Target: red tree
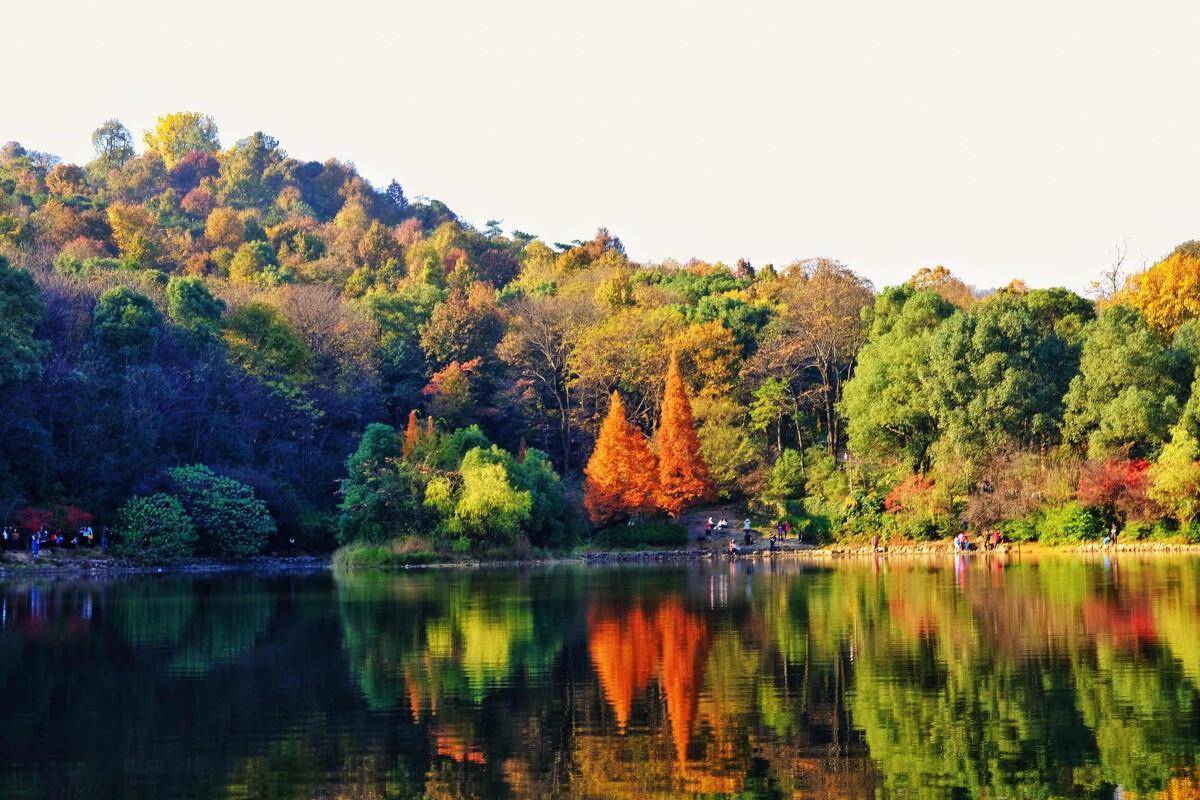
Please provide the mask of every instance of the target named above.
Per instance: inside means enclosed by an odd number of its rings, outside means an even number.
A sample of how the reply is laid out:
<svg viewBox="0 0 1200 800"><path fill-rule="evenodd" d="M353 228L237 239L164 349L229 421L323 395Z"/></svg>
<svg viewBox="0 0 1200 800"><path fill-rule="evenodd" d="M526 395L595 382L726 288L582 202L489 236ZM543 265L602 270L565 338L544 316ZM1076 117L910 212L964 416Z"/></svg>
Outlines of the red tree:
<svg viewBox="0 0 1200 800"><path fill-rule="evenodd" d="M1141 459L1130 460L1111 459L1101 462L1097 461L1089 462L1084 468L1077 490L1077 498L1081 503L1102 508L1113 518L1123 521L1140 520L1149 517L1153 511L1153 504L1146 495L1149 463Z"/></svg>

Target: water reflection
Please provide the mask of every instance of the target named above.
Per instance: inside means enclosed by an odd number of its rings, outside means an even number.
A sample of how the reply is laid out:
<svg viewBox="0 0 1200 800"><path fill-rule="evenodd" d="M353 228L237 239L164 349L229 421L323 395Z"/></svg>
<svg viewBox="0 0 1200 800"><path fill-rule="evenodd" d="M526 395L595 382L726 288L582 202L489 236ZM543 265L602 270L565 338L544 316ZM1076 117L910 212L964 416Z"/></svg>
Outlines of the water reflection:
<svg viewBox="0 0 1200 800"><path fill-rule="evenodd" d="M969 557L919 561L855 561L815 567L791 562L638 569L442 572L274 577L145 578L99 582L15 581L0 585L0 795L7 797L434 797L665 797L669 796L950 798L963 797L1200 797L1200 624L1200 560L1045 560L1033 564Z"/></svg>

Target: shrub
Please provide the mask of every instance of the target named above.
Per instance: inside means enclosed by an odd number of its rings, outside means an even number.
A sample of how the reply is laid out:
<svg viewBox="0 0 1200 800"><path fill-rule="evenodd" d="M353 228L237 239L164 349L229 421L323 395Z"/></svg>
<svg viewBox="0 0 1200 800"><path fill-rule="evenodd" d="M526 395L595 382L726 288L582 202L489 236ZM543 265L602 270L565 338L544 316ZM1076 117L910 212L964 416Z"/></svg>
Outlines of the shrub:
<svg viewBox="0 0 1200 800"><path fill-rule="evenodd" d="M168 474L176 494L195 524L203 551L220 558L243 559L260 553L276 529L274 522L265 504L257 498L250 487L234 479L218 475L206 466L198 464L170 469Z"/></svg>
<svg viewBox="0 0 1200 800"><path fill-rule="evenodd" d="M333 563L335 568L346 568L350 569L411 566L435 563L446 559L430 549L410 549L408 537L391 543L356 543L344 546L335 553Z"/></svg>
<svg viewBox="0 0 1200 800"><path fill-rule="evenodd" d="M141 563L153 564L173 562L193 556L196 537L193 522L178 499L164 492L152 495L132 498L120 509L112 547L114 554Z"/></svg>
<svg viewBox="0 0 1200 800"><path fill-rule="evenodd" d="M614 525L598 532L592 537L591 545L592 549L625 549L679 547L687 546L688 534L686 526L663 523L647 523L632 525ZM731 531L730 536L737 535Z"/></svg>
<svg viewBox="0 0 1200 800"><path fill-rule="evenodd" d="M1076 502L1071 502L1058 506L1042 510L1039 526L1039 541L1049 544L1078 542L1101 536L1104 529L1104 522L1101 511L1094 507L1085 507Z"/></svg>

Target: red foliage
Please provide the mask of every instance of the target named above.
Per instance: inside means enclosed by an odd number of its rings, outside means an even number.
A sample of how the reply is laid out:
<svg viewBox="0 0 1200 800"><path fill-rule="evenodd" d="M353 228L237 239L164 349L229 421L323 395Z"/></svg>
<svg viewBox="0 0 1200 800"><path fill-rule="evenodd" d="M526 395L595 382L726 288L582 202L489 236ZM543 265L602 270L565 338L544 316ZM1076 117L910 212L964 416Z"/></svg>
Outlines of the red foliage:
<svg viewBox="0 0 1200 800"><path fill-rule="evenodd" d="M32 532L40 530L44 526L48 527L52 525L54 516L50 511L33 507L27 507L16 513L16 519L18 526L24 530Z"/></svg>
<svg viewBox="0 0 1200 800"><path fill-rule="evenodd" d="M73 506L68 506L59 510L66 521L67 528L71 530L75 530L90 524L94 516L90 513Z"/></svg>
<svg viewBox="0 0 1200 800"><path fill-rule="evenodd" d="M1089 462L1084 468L1077 490L1077 499L1085 505L1096 506L1127 519L1139 519L1149 515L1152 505L1146 495L1149 465L1147 461L1136 459L1132 460L1111 459L1101 462Z"/></svg>
<svg viewBox="0 0 1200 800"><path fill-rule="evenodd" d="M933 489L934 483L918 473L908 476L895 486L885 499L884 504L886 511L890 513L897 513L911 509L912 501L918 496L926 493Z"/></svg>

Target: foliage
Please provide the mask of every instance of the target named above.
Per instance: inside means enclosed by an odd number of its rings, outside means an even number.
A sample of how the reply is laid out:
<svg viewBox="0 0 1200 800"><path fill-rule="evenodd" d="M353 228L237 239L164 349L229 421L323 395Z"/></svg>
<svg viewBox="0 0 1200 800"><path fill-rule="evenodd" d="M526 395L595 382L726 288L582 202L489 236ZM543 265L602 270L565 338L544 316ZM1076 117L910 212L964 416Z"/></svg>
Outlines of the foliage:
<svg viewBox="0 0 1200 800"><path fill-rule="evenodd" d="M46 352L46 342L35 338L35 326L40 322L45 311L45 307L34 281L28 273L13 268L4 256L0 254L0 387L11 381L22 381L40 374L42 359Z"/></svg>
<svg viewBox="0 0 1200 800"><path fill-rule="evenodd" d="M784 449L772 466L762 498L764 502L772 506L778 516L798 516L804 513L803 499L805 494L806 475L803 457L797 450Z"/></svg>
<svg viewBox="0 0 1200 800"><path fill-rule="evenodd" d="M378 542L408 533L421 532L424 481L418 470L403 459L402 447L394 429L385 424L373 423L366 428L356 450L348 459L346 465L347 478L342 482L341 516L339 522L339 540L342 544L357 542Z"/></svg>
<svg viewBox="0 0 1200 800"><path fill-rule="evenodd" d="M584 502L591 519L598 524L614 519L635 515L655 508L658 476L657 464L643 433L627 419L624 405L619 394L613 391L608 413L600 429L595 448L584 471L586 476Z"/></svg>
<svg viewBox="0 0 1200 800"><path fill-rule="evenodd" d="M93 324L96 341L108 352L128 358L146 357L152 353L161 334L163 321L160 313L149 298L125 286L120 286L106 292L100 297L96 307Z"/></svg>
<svg viewBox="0 0 1200 800"><path fill-rule="evenodd" d="M150 564L169 563L190 557L193 553L197 538L193 522L178 499L168 494L159 494L131 498L118 512L112 548L116 555L136 562Z"/></svg>
<svg viewBox="0 0 1200 800"><path fill-rule="evenodd" d="M260 553L276 530L276 525L263 501L256 497L252 488L234 479L216 474L205 465L198 464L173 468L167 472L175 496L179 499L194 524L198 538L198 551L224 559L244 559Z"/></svg>
<svg viewBox="0 0 1200 800"><path fill-rule="evenodd" d="M690 505L711 495L712 489L708 468L703 457L688 394L681 375L677 356L672 355L668 369L659 426L655 439L658 467L657 506L675 518Z"/></svg>

